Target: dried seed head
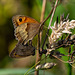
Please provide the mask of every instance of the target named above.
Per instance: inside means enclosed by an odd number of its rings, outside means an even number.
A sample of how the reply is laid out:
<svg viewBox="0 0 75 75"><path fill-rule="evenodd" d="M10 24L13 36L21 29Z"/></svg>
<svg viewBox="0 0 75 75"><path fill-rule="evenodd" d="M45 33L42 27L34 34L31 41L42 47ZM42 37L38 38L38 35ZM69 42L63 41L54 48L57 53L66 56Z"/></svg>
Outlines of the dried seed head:
<svg viewBox="0 0 75 75"><path fill-rule="evenodd" d="M42 69L42 70L46 69L50 69L54 67L55 65L56 67L56 63L44 63L46 64L41 64L36 66L36 71L38 69Z"/></svg>
<svg viewBox="0 0 75 75"><path fill-rule="evenodd" d="M56 22L55 21L54 26L51 27L52 31L52 32L49 38L49 43L51 44L56 41L56 40L60 38L60 35L61 37L63 33L73 34L72 33L70 30L70 29L74 29L75 27L75 20L70 20L72 21L67 20L66 22L61 21L60 24L56 25L55 26ZM57 28L57 26L58 26L58 27Z"/></svg>

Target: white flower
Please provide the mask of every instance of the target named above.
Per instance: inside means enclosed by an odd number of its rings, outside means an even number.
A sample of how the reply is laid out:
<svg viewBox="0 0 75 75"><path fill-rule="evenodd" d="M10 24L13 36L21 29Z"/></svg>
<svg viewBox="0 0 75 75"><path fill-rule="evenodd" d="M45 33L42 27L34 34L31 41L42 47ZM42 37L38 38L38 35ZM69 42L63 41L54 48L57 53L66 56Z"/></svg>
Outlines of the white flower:
<svg viewBox="0 0 75 75"><path fill-rule="evenodd" d="M60 38L60 35L61 37L63 33L73 34L72 33L70 30L70 29L74 29L75 27L75 20L70 20L72 21L67 20L66 22L61 21L60 24L58 22L58 26L55 21L54 26L50 27L52 30L52 32L49 38L49 43L51 44L56 41L56 40Z"/></svg>
<svg viewBox="0 0 75 75"><path fill-rule="evenodd" d="M73 33L67 30L63 30L62 33L66 33L71 34Z"/></svg>

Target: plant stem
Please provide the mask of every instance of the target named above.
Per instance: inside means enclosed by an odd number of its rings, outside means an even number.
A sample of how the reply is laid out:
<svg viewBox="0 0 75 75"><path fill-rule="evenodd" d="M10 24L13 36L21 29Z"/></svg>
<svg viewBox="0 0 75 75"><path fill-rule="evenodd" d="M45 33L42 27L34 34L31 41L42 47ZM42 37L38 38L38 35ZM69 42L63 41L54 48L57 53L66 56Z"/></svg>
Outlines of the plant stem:
<svg viewBox="0 0 75 75"><path fill-rule="evenodd" d="M55 11L59 0L56 0L56 2L50 13L48 18L51 16L50 22L48 28L47 33L44 40L42 47L42 51L45 44L47 37L48 33L49 35L49 30L52 22ZM46 20L45 18L44 22ZM52 17L51 15L52 13Z"/></svg>
<svg viewBox="0 0 75 75"><path fill-rule="evenodd" d="M54 6L54 8L50 21L48 28L48 29L52 28L50 27L54 16L57 5L59 0L56 0L56 2Z"/></svg>
<svg viewBox="0 0 75 75"><path fill-rule="evenodd" d="M68 62L68 75L72 75L72 67Z"/></svg>
<svg viewBox="0 0 75 75"><path fill-rule="evenodd" d="M36 63L35 64L42 59L41 58L41 57L39 53L40 49L41 38L42 36L42 32L40 32L40 29L38 35L37 45L36 58ZM41 23L43 21L45 12L46 0L43 0L42 9L40 21ZM39 71L35 71L35 75L39 75Z"/></svg>

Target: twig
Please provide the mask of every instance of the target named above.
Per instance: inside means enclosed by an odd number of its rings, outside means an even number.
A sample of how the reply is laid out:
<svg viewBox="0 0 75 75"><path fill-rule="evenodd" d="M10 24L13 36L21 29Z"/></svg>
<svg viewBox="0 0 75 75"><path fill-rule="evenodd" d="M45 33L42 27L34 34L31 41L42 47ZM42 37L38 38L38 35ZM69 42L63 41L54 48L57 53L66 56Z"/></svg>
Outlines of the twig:
<svg viewBox="0 0 75 75"><path fill-rule="evenodd" d="M43 0L42 10L41 15L40 21L41 23L44 19L45 10L46 4L46 0Z"/></svg>
<svg viewBox="0 0 75 75"><path fill-rule="evenodd" d="M48 29L52 28L50 27L53 19L56 8L59 0L56 0L56 2L54 8L50 21L48 28Z"/></svg>
<svg viewBox="0 0 75 75"><path fill-rule="evenodd" d="M51 25L54 14L57 6L58 0L56 0L55 6L54 6L50 15L52 14L51 19L48 27L47 34L49 34L49 30ZM42 51L43 49L43 48L45 44L47 37L47 36L46 34L42 47ZM52 12L53 12L54 13L52 13Z"/></svg>
<svg viewBox="0 0 75 75"><path fill-rule="evenodd" d="M44 24L48 19L51 15L53 11L54 7L53 7L50 12L46 19L41 22L40 26L44 25Z"/></svg>
<svg viewBox="0 0 75 75"><path fill-rule="evenodd" d="M36 63L40 60L39 50L40 51L40 30L38 35L38 40L37 40L37 53L36 53ZM56 0L56 2L54 8L52 8L52 10L51 10L50 14L48 16L45 20L40 24L40 28L51 15L52 13L53 12L53 14L51 18L53 19L54 13L57 6L58 0ZM42 13L41 13L41 20L40 21L42 21L44 17L44 12L45 12L45 4L46 4L46 0L43 0ZM42 47L42 50L44 45L47 37L47 35L46 36ZM39 74L38 71L35 71L35 75L37 75ZM47 34L48 34L49 31L49 27L48 27ZM52 20L51 20L50 24L51 24ZM54 11L54 12L53 11Z"/></svg>
<svg viewBox="0 0 75 75"><path fill-rule="evenodd" d="M36 58L36 63L41 60L41 57L39 53L40 49L40 45L42 34L42 32L40 32L40 29L38 35L37 45ZM46 4L46 0L43 0L43 2L42 9L40 22L42 22L44 18L45 8ZM35 75L39 75L39 71L35 71Z"/></svg>
<svg viewBox="0 0 75 75"><path fill-rule="evenodd" d="M43 0L43 2L41 14L40 22L42 22L44 19L45 10L46 6L46 0ZM40 42L41 44L42 33L41 31L40 34Z"/></svg>

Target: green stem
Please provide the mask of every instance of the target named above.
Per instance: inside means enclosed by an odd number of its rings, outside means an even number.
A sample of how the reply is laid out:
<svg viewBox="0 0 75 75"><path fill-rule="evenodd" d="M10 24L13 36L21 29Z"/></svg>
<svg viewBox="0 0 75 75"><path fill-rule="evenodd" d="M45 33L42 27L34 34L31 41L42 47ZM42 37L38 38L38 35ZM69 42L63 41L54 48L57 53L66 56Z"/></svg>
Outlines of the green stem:
<svg viewBox="0 0 75 75"><path fill-rule="evenodd" d="M29 75L27 73L39 63L40 63L40 61L38 62L27 71L24 75Z"/></svg>
<svg viewBox="0 0 75 75"><path fill-rule="evenodd" d="M72 75L72 67L68 62L68 75Z"/></svg>

